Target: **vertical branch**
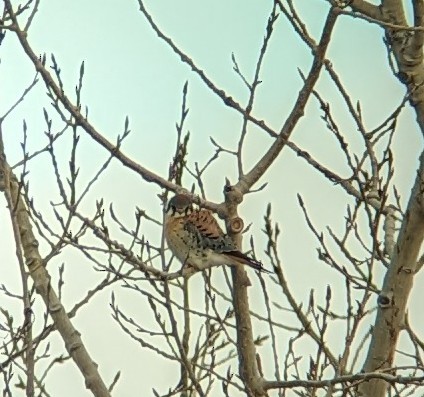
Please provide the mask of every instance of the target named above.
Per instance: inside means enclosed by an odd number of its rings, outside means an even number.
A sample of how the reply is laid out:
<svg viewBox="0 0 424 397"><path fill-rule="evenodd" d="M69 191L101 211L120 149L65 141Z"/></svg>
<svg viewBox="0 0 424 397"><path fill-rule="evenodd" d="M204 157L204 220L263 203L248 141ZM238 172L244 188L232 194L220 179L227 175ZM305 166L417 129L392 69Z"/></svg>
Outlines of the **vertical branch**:
<svg viewBox="0 0 424 397"><path fill-rule="evenodd" d="M23 253L23 257L37 292L43 299L48 311L54 322L56 327L65 343L67 351L79 368L85 380L86 386L96 397L110 397L109 392L98 372L97 365L91 358L84 346L79 333L73 326L65 310L51 284L49 275L47 272L40 254L38 250L38 242L33 233L26 206L21 195L21 190L17 179L12 172L3 155L1 161L1 171L8 181L8 187L5 182L3 187L10 192L10 200L14 205L14 216L18 227L19 241Z"/></svg>
<svg viewBox="0 0 424 397"><path fill-rule="evenodd" d="M324 27L320 43L314 50L315 57L308 76L290 115L286 121L277 138L269 149L247 175L241 177L235 186L230 186L228 182L224 189L226 208L227 229L239 248L241 244L241 236L240 231L236 232L229 227L232 220L238 218L237 207L241 202L245 193L249 191L250 187L259 180L281 151L298 121L303 114L303 110L318 78L325 59L325 55L338 14L338 9L331 8ZM250 283L245 270L242 266L236 266L232 268L233 286L233 301L236 318L237 332L237 342L239 357L239 369L240 375L244 382L248 394L254 396L264 395L263 380L259 374L256 358L256 350L253 340L253 336L247 289Z"/></svg>
<svg viewBox="0 0 424 397"><path fill-rule="evenodd" d="M0 170L2 170L4 185L4 192L10 215L16 249L16 256L18 260L21 277L22 287L22 296L24 307L24 322L23 326L25 353L25 362L27 379L26 386L26 397L34 397L34 354L32 332L32 313L29 289L28 288L28 277L25 266L22 250L22 244L17 216L17 198L13 199L10 188L10 174L6 164L6 157L4 152L4 148L1 123L0 126Z"/></svg>
<svg viewBox="0 0 424 397"><path fill-rule="evenodd" d="M424 153L422 153L416 180L412 189L407 209L397 241L378 301L379 306L377 316L367 357L364 364L365 372L388 369L392 364L400 331L404 325L404 319L407 301L410 293L417 266L418 255L424 238L424 213L422 199L424 188ZM424 70L422 66L423 54L423 33L417 30L412 33L405 30L398 30L387 25L383 25L385 30L388 47L392 51L398 67L397 77L408 89L410 102L415 110L418 124L422 132L424 132ZM398 1L383 0L380 7L382 20L394 25L407 26L403 2ZM377 397L384 396L387 388L387 383L382 380L373 380L360 385L359 390L363 395ZM414 21L415 27L423 28L423 4L421 0L413 1Z"/></svg>
<svg viewBox="0 0 424 397"><path fill-rule="evenodd" d="M232 274L233 284L232 292L234 310L236 321L237 344L239 363L239 373L244 383L247 395L252 396L261 396L265 394L263 387L263 381L259 374L256 358L256 349L254 343L248 296L248 287L251 285L244 266L233 266L231 270ZM233 220L239 220L237 213L237 207L241 202L243 197L240 191L231 186L227 180L224 191L227 214L227 230L239 248L241 247L242 237L240 232L243 227L235 231L232 225L239 223Z"/></svg>
<svg viewBox="0 0 424 397"><path fill-rule="evenodd" d="M369 350L364 366L364 372L380 371L390 367L393 361L399 333L404 325L404 319L407 301L412 287L414 277L416 273L418 256L424 237L424 209L423 205L424 179L424 152L420 160L420 165L415 183L411 195L390 265L384 280L382 290L378 298L379 307ZM363 396L383 397L387 388L387 383L379 378L360 385L359 389Z"/></svg>
<svg viewBox="0 0 424 397"><path fill-rule="evenodd" d="M410 94L409 99L410 103L415 110L417 121L422 133L424 133L424 68L422 67L423 57L423 43L424 37L423 32L418 29L411 33L405 30L398 30L385 25L386 38L390 50L393 54L397 65L398 71L396 75L399 79L407 88ZM405 14L404 5L402 1L383 0L380 8L384 22L401 26L408 26ZM421 0L417 0L412 2L414 14L414 27L423 28L423 19L424 7Z"/></svg>

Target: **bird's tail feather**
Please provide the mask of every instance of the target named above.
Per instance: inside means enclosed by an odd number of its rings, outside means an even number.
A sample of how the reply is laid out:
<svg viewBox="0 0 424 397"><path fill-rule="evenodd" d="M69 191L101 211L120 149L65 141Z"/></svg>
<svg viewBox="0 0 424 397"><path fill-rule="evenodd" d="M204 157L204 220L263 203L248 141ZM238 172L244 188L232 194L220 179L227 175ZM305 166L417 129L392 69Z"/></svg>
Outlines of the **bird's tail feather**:
<svg viewBox="0 0 424 397"><path fill-rule="evenodd" d="M228 251L230 252L225 252L225 256L226 255L237 262L241 263L253 268L258 271L268 273L272 273L272 272L264 268L262 263L261 262L246 255L239 251Z"/></svg>

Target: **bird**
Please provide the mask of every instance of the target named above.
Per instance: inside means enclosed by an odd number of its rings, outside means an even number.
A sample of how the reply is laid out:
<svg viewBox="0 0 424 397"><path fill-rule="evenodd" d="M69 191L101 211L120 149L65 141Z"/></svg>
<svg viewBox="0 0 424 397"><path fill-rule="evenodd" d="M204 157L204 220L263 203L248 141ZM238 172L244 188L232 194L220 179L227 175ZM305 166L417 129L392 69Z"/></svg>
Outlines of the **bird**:
<svg viewBox="0 0 424 397"><path fill-rule="evenodd" d="M261 262L239 251L230 236L224 233L211 211L204 208L194 208L192 198L186 194L177 194L170 199L166 210L164 222L164 233L167 244L169 248L176 258L185 266L189 266L201 270L209 267L221 265L230 265L243 264L261 272L271 273L263 267Z"/></svg>

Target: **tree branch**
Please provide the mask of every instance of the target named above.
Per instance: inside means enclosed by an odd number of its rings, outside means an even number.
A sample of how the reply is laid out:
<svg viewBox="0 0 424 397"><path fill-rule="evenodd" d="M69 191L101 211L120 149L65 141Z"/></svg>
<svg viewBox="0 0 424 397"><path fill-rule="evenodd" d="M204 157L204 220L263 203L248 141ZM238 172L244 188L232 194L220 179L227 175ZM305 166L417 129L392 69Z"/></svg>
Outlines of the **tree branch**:
<svg viewBox="0 0 424 397"><path fill-rule="evenodd" d="M290 114L283 126L278 136L271 146L261 159L255 164L249 172L240 179L235 187L240 190L244 195L263 175L273 162L286 144L298 121L303 115L306 104L311 94L320 74L324 61L326 52L337 17L339 14L339 8L332 8L328 14L319 45L314 50L315 57L310 71L301 90Z"/></svg>
<svg viewBox="0 0 424 397"><path fill-rule="evenodd" d="M364 366L364 372L380 371L390 367L393 361L399 334L404 325L404 319L407 302L416 272L418 255L424 238L424 213L423 202L424 180L424 152L420 160L420 166L415 183L413 188L390 266L386 274L378 301L379 307L369 350ZM381 380L372 380L361 385L359 389L365 396L381 397L385 395L387 383Z"/></svg>
<svg viewBox="0 0 424 397"><path fill-rule="evenodd" d="M19 41L26 54L32 62L37 72L39 72L48 88L52 90L57 99L75 120L77 124L83 128L90 136L94 140L98 143L120 161L124 165L139 174L145 181L155 183L162 187L175 192L182 189L181 187L161 177L138 164L122 153L118 147L109 141L95 129L95 128L81 113L79 108L73 104L54 80L41 59L34 52L28 42L26 32L21 30L11 4L10 0L5 0L6 6L11 17L13 24L11 28L16 34Z"/></svg>
<svg viewBox="0 0 424 397"><path fill-rule="evenodd" d="M381 19L381 14L378 6L376 6L366 1L362 0L354 0L349 3L349 7L353 10L375 20L377 20Z"/></svg>
<svg viewBox="0 0 424 397"><path fill-rule="evenodd" d="M378 372L371 372L367 373L361 373L336 377L332 379L316 380L301 380L279 381L273 381L265 382L264 386L267 390L279 388L283 388L285 389L290 388L303 387L308 389L325 388L334 385L347 383L351 384L360 381L366 381L372 379L380 379L386 382L402 384L421 384L424 380L424 376L407 376L403 377L399 376L394 376L388 373Z"/></svg>
<svg viewBox="0 0 424 397"><path fill-rule="evenodd" d="M17 179L7 163L3 151L0 157L0 170L3 176L4 185L0 186L1 190L9 191L10 197L10 203L13 203L13 207L14 215L18 229L19 237L18 241L21 245L24 259L29 271L29 275L33 280L36 291L42 298L51 317L65 344L66 349L80 370L85 380L86 387L97 397L109 397L110 394L97 369L97 365L92 359L86 349L82 341L79 333L72 324L63 306L57 296L50 281L50 275L48 274L38 249L38 242L33 233L27 210L21 195L21 188ZM7 182L9 186L4 186Z"/></svg>

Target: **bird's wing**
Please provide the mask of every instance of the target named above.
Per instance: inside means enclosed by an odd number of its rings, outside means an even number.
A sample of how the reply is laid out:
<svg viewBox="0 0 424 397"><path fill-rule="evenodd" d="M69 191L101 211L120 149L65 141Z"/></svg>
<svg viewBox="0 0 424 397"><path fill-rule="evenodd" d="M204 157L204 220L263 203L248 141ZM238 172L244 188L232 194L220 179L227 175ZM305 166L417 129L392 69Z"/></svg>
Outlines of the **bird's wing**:
<svg viewBox="0 0 424 397"><path fill-rule="evenodd" d="M205 249L209 248L217 252L222 252L236 250L234 243L230 237L223 232L217 221L209 210L203 209L189 213L186 218L185 228L191 233L192 233L198 245Z"/></svg>
<svg viewBox="0 0 424 397"><path fill-rule="evenodd" d="M244 254L238 250L230 236L226 235L221 228L211 212L205 209L200 209L202 210L194 211L188 215L187 214L185 225L186 230L191 233L198 246L203 249L210 249L227 257L230 262L238 262L249 266L259 271L270 272L263 268L262 263Z"/></svg>

